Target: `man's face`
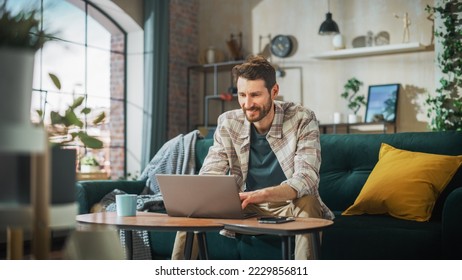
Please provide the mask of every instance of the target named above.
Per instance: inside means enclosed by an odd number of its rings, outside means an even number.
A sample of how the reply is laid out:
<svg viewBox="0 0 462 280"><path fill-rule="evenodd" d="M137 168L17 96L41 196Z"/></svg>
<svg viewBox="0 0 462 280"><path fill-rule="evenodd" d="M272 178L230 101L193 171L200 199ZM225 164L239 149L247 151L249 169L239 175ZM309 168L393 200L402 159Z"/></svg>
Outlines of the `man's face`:
<svg viewBox="0 0 462 280"><path fill-rule="evenodd" d="M241 107L248 121L253 123L258 122L264 119L273 108L273 101L277 94L278 90L277 83L273 88L271 94L266 87L264 80L249 80L240 77L237 81L238 96L238 100Z"/></svg>

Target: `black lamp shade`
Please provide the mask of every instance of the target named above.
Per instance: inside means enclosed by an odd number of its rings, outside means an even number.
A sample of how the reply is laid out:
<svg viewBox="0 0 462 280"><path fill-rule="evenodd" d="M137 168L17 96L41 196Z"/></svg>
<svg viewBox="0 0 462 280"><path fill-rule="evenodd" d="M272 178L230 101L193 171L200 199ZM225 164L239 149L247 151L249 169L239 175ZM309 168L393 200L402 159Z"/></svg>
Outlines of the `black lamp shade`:
<svg viewBox="0 0 462 280"><path fill-rule="evenodd" d="M327 14L326 12L326 19L321 25L319 29L319 35L331 35L340 33L338 26L336 22L332 20L332 15L329 11Z"/></svg>

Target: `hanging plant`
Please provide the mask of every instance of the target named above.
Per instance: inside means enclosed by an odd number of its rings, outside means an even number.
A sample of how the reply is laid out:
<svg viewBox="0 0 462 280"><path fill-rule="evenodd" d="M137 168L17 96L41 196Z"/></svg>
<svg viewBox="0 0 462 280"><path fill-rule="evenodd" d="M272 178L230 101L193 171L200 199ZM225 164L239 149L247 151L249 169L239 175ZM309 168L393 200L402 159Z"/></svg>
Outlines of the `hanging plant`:
<svg viewBox="0 0 462 280"><path fill-rule="evenodd" d="M437 54L437 63L443 75L436 90L436 94L429 94L424 102L427 107L427 116L429 119L429 128L434 131L458 130L462 130L462 97L461 93L462 71L462 61L461 57L462 51L462 18L461 20L462 4L458 1L452 0L450 1L444 1L439 5L432 7L427 5L426 10L429 14L435 17L441 18L443 27L435 31L435 37L439 39L441 44L441 49Z"/></svg>

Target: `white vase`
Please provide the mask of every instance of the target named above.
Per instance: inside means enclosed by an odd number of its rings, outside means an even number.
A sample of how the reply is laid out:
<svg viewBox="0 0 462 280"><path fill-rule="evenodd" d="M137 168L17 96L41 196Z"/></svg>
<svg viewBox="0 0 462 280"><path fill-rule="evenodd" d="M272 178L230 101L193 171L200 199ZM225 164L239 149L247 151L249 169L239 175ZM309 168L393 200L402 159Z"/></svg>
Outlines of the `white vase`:
<svg viewBox="0 0 462 280"><path fill-rule="evenodd" d="M206 57L207 63L212 64L210 63L215 63L215 48L212 46L210 46L207 51L206 53Z"/></svg>
<svg viewBox="0 0 462 280"><path fill-rule="evenodd" d="M332 40L332 43L334 47L334 49L344 49L345 47L345 39L343 35L339 34L338 34L334 36Z"/></svg>
<svg viewBox="0 0 462 280"><path fill-rule="evenodd" d="M334 124L338 124L342 123L342 114L339 112L334 112L333 118L333 122Z"/></svg>

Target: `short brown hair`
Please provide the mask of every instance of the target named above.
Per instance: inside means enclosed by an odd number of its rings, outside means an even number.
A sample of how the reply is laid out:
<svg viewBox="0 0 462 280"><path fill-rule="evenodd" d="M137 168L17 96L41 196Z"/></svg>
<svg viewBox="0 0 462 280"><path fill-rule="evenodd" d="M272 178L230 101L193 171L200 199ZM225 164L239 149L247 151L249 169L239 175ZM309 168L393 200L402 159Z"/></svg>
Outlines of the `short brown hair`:
<svg viewBox="0 0 462 280"><path fill-rule="evenodd" d="M276 75L274 67L262 56L249 56L244 63L234 66L232 70L233 77L236 84L239 77L241 77L250 80L256 80L263 79L266 87L270 93L271 90L276 83Z"/></svg>

